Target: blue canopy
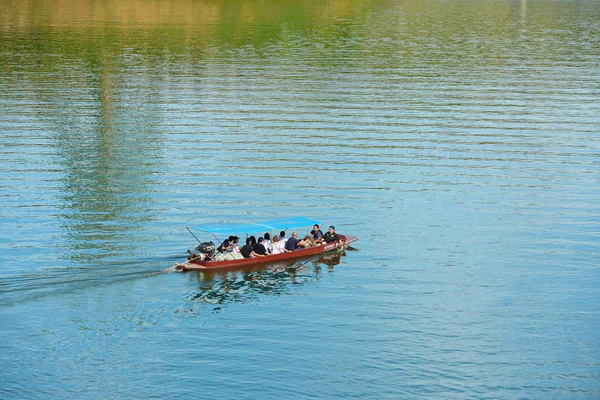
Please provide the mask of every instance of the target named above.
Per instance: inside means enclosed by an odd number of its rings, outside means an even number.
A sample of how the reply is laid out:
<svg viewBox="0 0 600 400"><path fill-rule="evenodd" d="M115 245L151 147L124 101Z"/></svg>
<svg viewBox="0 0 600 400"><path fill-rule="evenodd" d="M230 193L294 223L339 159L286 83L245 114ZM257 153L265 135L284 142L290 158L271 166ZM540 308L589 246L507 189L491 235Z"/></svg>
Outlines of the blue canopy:
<svg viewBox="0 0 600 400"><path fill-rule="evenodd" d="M217 224L206 224L194 226L191 228L201 231L211 233L214 235L243 235L273 230L277 231L300 227L310 226L316 224L320 224L320 221L315 220L304 217L292 217L290 218L266 221L265 222L229 224L225 223Z"/></svg>

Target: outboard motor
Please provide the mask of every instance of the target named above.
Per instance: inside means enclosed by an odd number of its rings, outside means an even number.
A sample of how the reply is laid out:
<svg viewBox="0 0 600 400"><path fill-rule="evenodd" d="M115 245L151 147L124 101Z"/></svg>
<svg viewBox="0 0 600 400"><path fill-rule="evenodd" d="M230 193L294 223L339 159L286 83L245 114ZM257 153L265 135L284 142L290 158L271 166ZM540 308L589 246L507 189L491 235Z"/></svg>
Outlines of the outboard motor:
<svg viewBox="0 0 600 400"><path fill-rule="evenodd" d="M215 244L211 241L209 242L204 242L199 244L195 249L200 252L201 256L203 260L209 260L213 258L216 254L216 249Z"/></svg>

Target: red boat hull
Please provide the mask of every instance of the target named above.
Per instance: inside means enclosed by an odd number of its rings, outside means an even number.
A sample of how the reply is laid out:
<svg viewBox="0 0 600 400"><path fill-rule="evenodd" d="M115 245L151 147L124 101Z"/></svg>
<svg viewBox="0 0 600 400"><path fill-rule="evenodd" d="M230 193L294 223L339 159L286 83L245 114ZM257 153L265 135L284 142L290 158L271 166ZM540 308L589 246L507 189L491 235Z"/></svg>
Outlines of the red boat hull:
<svg viewBox="0 0 600 400"><path fill-rule="evenodd" d="M266 264L277 261L293 259L316 255L342 248L359 239L358 237L352 236L337 235L340 237L340 241L299 250L272 255L268 255L265 257L259 257L222 261L207 261L193 260L178 264L174 268L185 271L222 269L236 267L241 267L262 264Z"/></svg>

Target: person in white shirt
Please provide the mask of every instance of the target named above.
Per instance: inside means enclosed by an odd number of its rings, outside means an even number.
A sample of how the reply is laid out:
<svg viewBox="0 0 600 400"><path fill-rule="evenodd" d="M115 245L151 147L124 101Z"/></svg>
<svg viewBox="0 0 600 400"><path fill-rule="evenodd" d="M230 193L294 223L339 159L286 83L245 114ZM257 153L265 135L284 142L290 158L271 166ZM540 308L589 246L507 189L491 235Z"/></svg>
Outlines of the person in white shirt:
<svg viewBox="0 0 600 400"><path fill-rule="evenodd" d="M285 245L288 239L288 238L285 237L285 231L281 231L279 237L279 242L282 243L283 248L285 248Z"/></svg>
<svg viewBox="0 0 600 400"><path fill-rule="evenodd" d="M276 234L273 238L272 249L272 254L278 254L283 253L288 251L285 248L285 243L279 240L279 238Z"/></svg>
<svg viewBox="0 0 600 400"><path fill-rule="evenodd" d="M269 254L272 253L273 249L273 247L272 243L270 239L270 235L268 232L264 234L264 239L263 244Z"/></svg>

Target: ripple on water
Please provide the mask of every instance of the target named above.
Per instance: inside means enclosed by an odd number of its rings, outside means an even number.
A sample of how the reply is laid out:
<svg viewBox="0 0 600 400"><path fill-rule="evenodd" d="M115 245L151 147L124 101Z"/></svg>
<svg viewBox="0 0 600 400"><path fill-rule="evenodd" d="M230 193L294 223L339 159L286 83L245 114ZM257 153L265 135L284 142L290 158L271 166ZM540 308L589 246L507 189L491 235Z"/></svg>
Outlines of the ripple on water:
<svg viewBox="0 0 600 400"><path fill-rule="evenodd" d="M26 3L11 4L1 24L0 131L0 266L1 327L2 397L132 397L195 397L199 391L234 398L399 398L598 398L598 222L599 200L598 10L594 2L448 2L295 5L182 2L151 6L130 0L103 4L103 12L84 1L66 10L58 0L35 12ZM214 273L175 273L169 269L196 242L183 227L205 222L242 222L305 214L361 237L354 250L336 260L316 259L304 265Z"/></svg>

